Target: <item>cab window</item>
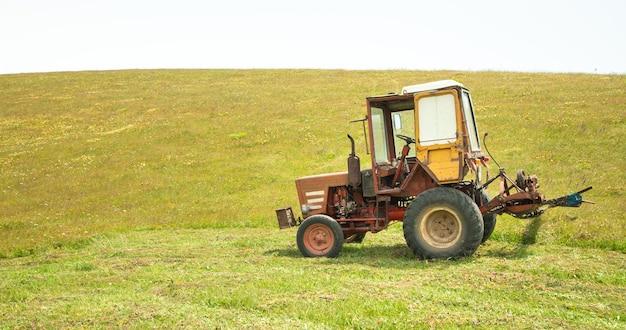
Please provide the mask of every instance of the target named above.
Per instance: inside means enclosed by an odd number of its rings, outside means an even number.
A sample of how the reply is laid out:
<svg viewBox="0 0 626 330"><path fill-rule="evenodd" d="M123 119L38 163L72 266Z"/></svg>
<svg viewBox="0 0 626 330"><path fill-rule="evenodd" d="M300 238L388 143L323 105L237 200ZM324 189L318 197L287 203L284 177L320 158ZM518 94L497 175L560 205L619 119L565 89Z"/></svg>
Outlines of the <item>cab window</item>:
<svg viewBox="0 0 626 330"><path fill-rule="evenodd" d="M429 96L420 98L418 102L418 114L419 118L418 123L419 127L419 144L425 146L454 143L457 140L456 127L455 100L453 94L443 94L439 95Z"/></svg>
<svg viewBox="0 0 626 330"><path fill-rule="evenodd" d="M393 126L393 133L395 149L398 154L397 157L399 157L399 154L406 143L403 139L397 138L399 137L395 136L399 134L411 137L411 138L415 138L415 126L414 109L410 109L406 110L398 111L392 113ZM415 157L416 153L416 148L412 145L408 157Z"/></svg>
<svg viewBox="0 0 626 330"><path fill-rule="evenodd" d="M371 115L372 135L373 145L375 160L378 163L382 163L389 162L389 148L387 142L387 134L383 110L380 108L375 107L371 107Z"/></svg>
<svg viewBox="0 0 626 330"><path fill-rule="evenodd" d="M479 152L481 149L477 131L473 108L471 99L470 95L467 91L463 91L462 98L464 115L467 126L467 130L469 139L470 149L473 152Z"/></svg>

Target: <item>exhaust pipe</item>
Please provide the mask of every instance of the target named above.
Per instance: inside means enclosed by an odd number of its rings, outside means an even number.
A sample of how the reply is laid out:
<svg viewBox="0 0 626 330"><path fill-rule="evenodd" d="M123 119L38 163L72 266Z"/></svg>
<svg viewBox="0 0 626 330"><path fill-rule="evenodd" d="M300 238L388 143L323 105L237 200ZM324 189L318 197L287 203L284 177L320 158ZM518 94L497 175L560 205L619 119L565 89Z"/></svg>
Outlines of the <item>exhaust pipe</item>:
<svg viewBox="0 0 626 330"><path fill-rule="evenodd" d="M348 181L350 186L355 189L361 184L361 178L360 161L359 157L355 153L355 143L353 138L348 133L347 137L350 139L351 145L351 153L348 158Z"/></svg>

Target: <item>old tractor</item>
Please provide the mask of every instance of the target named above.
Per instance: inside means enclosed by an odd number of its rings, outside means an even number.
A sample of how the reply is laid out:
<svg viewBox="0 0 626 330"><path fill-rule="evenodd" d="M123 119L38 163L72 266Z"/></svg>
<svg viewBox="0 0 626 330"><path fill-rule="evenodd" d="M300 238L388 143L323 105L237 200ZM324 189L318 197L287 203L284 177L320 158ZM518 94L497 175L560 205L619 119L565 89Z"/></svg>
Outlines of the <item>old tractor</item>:
<svg viewBox="0 0 626 330"><path fill-rule="evenodd" d="M404 87L401 94L390 94L366 98L367 112L363 126L367 126L366 142L371 158L371 169L362 170L359 157L355 153L354 139L348 135L351 146L346 172L333 173L302 177L295 180L302 216L296 219L292 207L287 207L276 210L280 228L298 227L296 241L301 254L308 257L335 257L340 253L344 242L361 242L366 234L382 231L395 221L403 222L404 237L409 248L419 259L454 258L472 255L490 236L495 228L497 215L504 213L523 218L540 216L547 208L558 206L577 207L584 203L581 194L592 187L563 197L547 200L538 190L538 181L536 175L526 175L521 169L511 178L501 166L497 175L483 182L482 170L490 159L488 149L483 153L476 124L470 91L460 83L450 79ZM492 199L485 190L493 182L499 182L499 194Z"/></svg>

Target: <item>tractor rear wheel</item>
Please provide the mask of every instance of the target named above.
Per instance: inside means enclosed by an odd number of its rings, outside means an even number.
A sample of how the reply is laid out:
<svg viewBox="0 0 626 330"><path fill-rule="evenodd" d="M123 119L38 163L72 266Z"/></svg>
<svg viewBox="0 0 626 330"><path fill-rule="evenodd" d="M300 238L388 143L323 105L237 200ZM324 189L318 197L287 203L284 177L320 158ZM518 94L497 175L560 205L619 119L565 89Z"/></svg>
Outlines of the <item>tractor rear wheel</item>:
<svg viewBox="0 0 626 330"><path fill-rule="evenodd" d="M481 241L481 245L489 238L493 232L495 228L497 220L496 219L496 214L491 214L482 216L483 220L484 233ZM490 197L484 189L481 189L479 193L478 190L475 194L475 198L477 203L484 204L488 203L490 201Z"/></svg>
<svg viewBox="0 0 626 330"><path fill-rule="evenodd" d="M484 230L482 217L478 207L469 196L456 189L443 187L437 187L425 191L416 197L407 208L403 222L404 235L408 246L417 257L424 259L465 257L473 254L481 243Z"/></svg>
<svg viewBox="0 0 626 330"><path fill-rule="evenodd" d="M299 227L297 234L297 244L300 251L305 257L335 257L340 253L344 239L342 229L338 222L326 215L313 215L302 222Z"/></svg>
<svg viewBox="0 0 626 330"><path fill-rule="evenodd" d="M344 239L344 243L362 243L366 235L366 233L363 233L359 234L354 234L349 236Z"/></svg>

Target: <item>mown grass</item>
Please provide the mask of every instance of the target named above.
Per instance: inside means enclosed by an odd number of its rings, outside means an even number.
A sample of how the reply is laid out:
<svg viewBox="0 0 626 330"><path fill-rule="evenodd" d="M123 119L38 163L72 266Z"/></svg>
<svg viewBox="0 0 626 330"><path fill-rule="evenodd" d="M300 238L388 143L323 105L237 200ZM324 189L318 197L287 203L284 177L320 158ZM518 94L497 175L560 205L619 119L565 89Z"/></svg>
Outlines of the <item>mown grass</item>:
<svg viewBox="0 0 626 330"><path fill-rule="evenodd" d="M190 229L140 231L94 237L90 245L79 249L59 248L28 257L0 260L0 328L226 328L230 329L301 328L326 329L346 328L361 329L456 328L581 328L588 329L626 327L626 301L623 296L626 279L626 258L623 253L540 244L525 245L497 240L487 242L473 257L461 260L419 261L411 254L402 238L401 226L394 226L388 231L366 237L365 243L346 245L340 257L335 259L313 259L301 257L293 241L294 231L256 228Z"/></svg>
<svg viewBox="0 0 626 330"><path fill-rule="evenodd" d="M274 70L134 70L128 71L0 75L0 328L119 327L325 328L492 327L523 328L624 328L624 300L626 236L625 193L626 84L624 75L539 74L474 72ZM513 174L519 168L538 174L542 191L553 198L593 185L585 197L598 203L575 209L552 209L538 219L523 220L501 215L492 238L471 258L454 261L417 262L404 243L399 226L366 238L364 245L346 245L339 259L304 259L297 250L294 230L277 230L274 208L298 205L293 178L345 169L349 146L346 133L354 135L364 168L368 162L360 126L347 121L365 116L364 97L398 91L405 85L440 79L457 79L472 90L479 130L489 132L488 145L495 159ZM498 172L492 162L491 174Z"/></svg>

